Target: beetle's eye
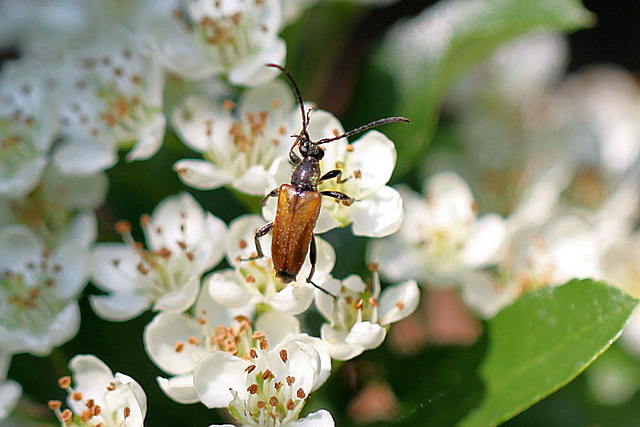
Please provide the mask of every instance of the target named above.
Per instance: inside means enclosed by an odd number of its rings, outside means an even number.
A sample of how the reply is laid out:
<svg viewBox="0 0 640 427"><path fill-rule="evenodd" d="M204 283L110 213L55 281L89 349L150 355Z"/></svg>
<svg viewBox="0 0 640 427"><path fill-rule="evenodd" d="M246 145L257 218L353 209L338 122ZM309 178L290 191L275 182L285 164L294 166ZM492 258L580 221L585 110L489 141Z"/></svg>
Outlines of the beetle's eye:
<svg viewBox="0 0 640 427"><path fill-rule="evenodd" d="M300 152L303 156L306 156L308 152L308 148L305 144L301 144L299 148Z"/></svg>

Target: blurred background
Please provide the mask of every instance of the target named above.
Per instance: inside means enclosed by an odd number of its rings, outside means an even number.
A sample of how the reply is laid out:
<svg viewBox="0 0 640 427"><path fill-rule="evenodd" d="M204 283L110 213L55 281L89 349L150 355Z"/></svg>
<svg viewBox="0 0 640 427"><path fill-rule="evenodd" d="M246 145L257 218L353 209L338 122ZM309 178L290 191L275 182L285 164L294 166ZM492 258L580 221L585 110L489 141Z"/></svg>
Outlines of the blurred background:
<svg viewBox="0 0 640 427"><path fill-rule="evenodd" d="M339 427L364 424L387 425L394 418L420 406L421 424L409 415L400 425L452 426L458 418L450 413L462 413L470 407L482 387L475 370L486 351L483 322L467 311L455 292L444 290L424 291L422 306L414 316L393 328L385 345L341 365L322 390L308 403L307 410L329 407ZM396 82L381 66L378 55L388 30L434 5L436 1L404 0L370 7L348 2L320 1L282 31L288 50L286 66L295 77L305 98L337 116L347 130L377 118L399 114ZM144 326L152 320L153 312L124 323L108 323L96 317L83 297L81 329L76 338L43 358L23 354L14 356L8 376L22 384L25 394L20 409L42 417L44 425L56 425L45 405L48 400L64 398L56 384L56 378L67 373L68 358L80 353L94 353L116 371L130 374L140 382L149 397L148 426L207 425L225 420L224 416L201 405L179 405L167 399L157 387L154 378L163 373L147 358L141 337ZM573 382L504 424L508 426L640 426L640 357L617 343ZM124 217L136 225L136 218L150 212L166 195L189 190L203 206L228 223L256 205L225 189L203 192L185 187L171 169L174 162L192 153L170 132L161 151L149 161L132 163L121 161L109 171L110 189L106 203L99 211L100 241L119 241L112 225ZM637 84L640 65L640 2L584 0L584 6L597 16L595 26L568 34L566 72L569 76L598 64L620 66ZM348 251L349 257L339 257L333 274L339 278L355 272L365 273L367 239L354 237L349 230L335 230L324 236L339 251ZM460 102L454 89L441 110L440 122L425 156L440 159L441 149L461 143L451 136L460 124ZM426 176L440 168L431 166L409 167L400 160L392 183L404 182L418 192ZM8 46L1 52L4 60L20 57L18 47ZM317 330L322 319L311 313L306 320L310 330ZM479 210L501 211L488 200ZM88 287L85 294L99 293L95 288ZM134 227L134 236L141 237L140 227Z"/></svg>

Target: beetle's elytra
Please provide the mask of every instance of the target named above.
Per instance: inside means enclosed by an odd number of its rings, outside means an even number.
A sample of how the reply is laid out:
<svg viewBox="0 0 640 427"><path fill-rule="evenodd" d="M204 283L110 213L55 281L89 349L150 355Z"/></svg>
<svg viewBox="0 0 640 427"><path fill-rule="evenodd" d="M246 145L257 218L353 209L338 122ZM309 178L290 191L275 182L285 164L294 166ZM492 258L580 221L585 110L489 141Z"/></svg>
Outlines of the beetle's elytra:
<svg viewBox="0 0 640 427"><path fill-rule="evenodd" d="M374 121L335 137L322 139L315 142L310 140L308 133L309 115L305 110L300 91L294 79L287 70L277 64L267 64L267 66L279 69L286 75L295 93L302 115L302 129L299 134L293 135L296 139L289 151L289 160L294 166L290 184L284 184L268 193L262 200L263 207L269 197L277 197L277 208L274 221L263 226L256 233L254 238L257 255L248 259L256 259L264 256L259 238L272 231L272 259L276 275L286 284L296 279L308 252L310 257L311 269L306 281L326 293L335 297L312 281L317 258L314 230L320 212L322 196L331 197L347 205L351 205L355 200L346 194L336 191L318 191L318 183L334 178L343 183L341 170L335 169L321 174L319 163L325 154L320 145L351 136L384 123L399 122L410 122L405 117L390 117ZM295 151L298 146L300 157Z"/></svg>

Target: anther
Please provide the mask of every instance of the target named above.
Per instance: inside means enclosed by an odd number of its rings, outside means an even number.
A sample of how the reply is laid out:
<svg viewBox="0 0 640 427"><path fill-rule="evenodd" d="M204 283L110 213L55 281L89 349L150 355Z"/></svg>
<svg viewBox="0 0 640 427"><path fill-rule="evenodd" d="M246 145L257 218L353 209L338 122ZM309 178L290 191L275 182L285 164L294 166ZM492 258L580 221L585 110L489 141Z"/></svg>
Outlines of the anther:
<svg viewBox="0 0 640 427"><path fill-rule="evenodd" d="M239 245L240 249L243 249L247 247L248 246L246 240L242 239L239 241Z"/></svg>
<svg viewBox="0 0 640 427"><path fill-rule="evenodd" d="M285 379L287 383L287 385L291 387L292 385L295 381L295 377L291 376L287 376Z"/></svg>
<svg viewBox="0 0 640 427"><path fill-rule="evenodd" d="M254 276L250 275L249 274L246 278L246 282L249 283L254 283L256 280Z"/></svg>
<svg viewBox="0 0 640 427"><path fill-rule="evenodd" d="M117 233L122 234L126 234L130 233L132 228L130 223L128 221L124 220L120 220L115 223L114 227Z"/></svg>
<svg viewBox="0 0 640 427"><path fill-rule="evenodd" d="M81 392L75 392L70 395L71 399L77 401L81 401L83 398L83 396Z"/></svg>
<svg viewBox="0 0 640 427"><path fill-rule="evenodd" d="M376 263L369 263L367 266L368 270L372 272L378 272L378 264Z"/></svg>
<svg viewBox="0 0 640 427"><path fill-rule="evenodd" d="M404 309L404 305L402 301L398 301L395 305L398 309L398 310L402 311Z"/></svg>
<svg viewBox="0 0 640 427"><path fill-rule="evenodd" d="M249 350L250 357L254 359L258 357L257 351L253 348Z"/></svg>
<svg viewBox="0 0 640 427"><path fill-rule="evenodd" d="M362 309L364 304L363 300L362 299L358 299L355 304L356 309Z"/></svg>
<svg viewBox="0 0 640 427"><path fill-rule="evenodd" d="M174 350L178 353L180 353L184 350L185 346L183 342L177 341L174 346Z"/></svg>
<svg viewBox="0 0 640 427"><path fill-rule="evenodd" d="M349 152L353 152L354 150L354 149L353 145L349 144L346 147L346 151Z"/></svg>
<svg viewBox="0 0 640 427"><path fill-rule="evenodd" d="M196 346L199 345L199 340L195 337L191 336L193 337L189 337L187 341L190 345Z"/></svg>
<svg viewBox="0 0 640 427"><path fill-rule="evenodd" d="M259 389L257 384L251 384L248 388L247 386L247 391L251 394L256 394L258 392L258 388Z"/></svg>
<svg viewBox="0 0 640 427"><path fill-rule="evenodd" d="M269 400L269 404L274 407L277 407L279 405L279 401L277 397L275 396L271 396Z"/></svg>
<svg viewBox="0 0 640 427"><path fill-rule="evenodd" d="M267 369L263 372L262 377L262 379L266 381L267 380L274 377L274 376L270 370L268 369Z"/></svg>
<svg viewBox="0 0 640 427"><path fill-rule="evenodd" d="M115 383L111 382L107 385L107 390L109 391L113 391L117 388L116 387Z"/></svg>
<svg viewBox="0 0 640 427"><path fill-rule="evenodd" d="M145 228L149 225L150 221L150 216L147 214L143 214L142 216L141 214L140 220L141 226Z"/></svg>
<svg viewBox="0 0 640 427"><path fill-rule="evenodd" d="M289 399L286 406L287 410L292 411L295 407L295 403L290 399Z"/></svg>
<svg viewBox="0 0 640 427"><path fill-rule="evenodd" d="M73 417L73 414L71 410L70 409L66 409L60 414L60 418L66 423L64 424L69 424L71 421Z"/></svg>
<svg viewBox="0 0 640 427"><path fill-rule="evenodd" d="M288 359L288 354L286 350L287 349L281 349L279 353L280 357L284 364L285 363L286 363Z"/></svg>
<svg viewBox="0 0 640 427"><path fill-rule="evenodd" d="M264 401L258 401L257 403L257 407L260 409L262 409L266 406L266 402Z"/></svg>
<svg viewBox="0 0 640 427"><path fill-rule="evenodd" d="M123 411L125 419L126 418L127 418L131 415L131 411L130 407L126 406Z"/></svg>
<svg viewBox="0 0 640 427"><path fill-rule="evenodd" d="M54 410L60 409L62 404L60 401L54 400L50 400L48 403L48 405L49 409Z"/></svg>
<svg viewBox="0 0 640 427"><path fill-rule="evenodd" d="M69 376L63 376L65 377L61 377L58 381L58 386L61 388L65 389L71 386L71 377Z"/></svg>
<svg viewBox="0 0 640 427"><path fill-rule="evenodd" d="M263 350L268 350L269 346L268 341L264 338L259 341L260 349Z"/></svg>
<svg viewBox="0 0 640 427"><path fill-rule="evenodd" d="M303 399L307 396L302 388L299 388L296 394L298 398Z"/></svg>
<svg viewBox="0 0 640 427"><path fill-rule="evenodd" d="M249 365L245 370L246 373L250 374L256 369L256 365L254 363L253 365Z"/></svg>

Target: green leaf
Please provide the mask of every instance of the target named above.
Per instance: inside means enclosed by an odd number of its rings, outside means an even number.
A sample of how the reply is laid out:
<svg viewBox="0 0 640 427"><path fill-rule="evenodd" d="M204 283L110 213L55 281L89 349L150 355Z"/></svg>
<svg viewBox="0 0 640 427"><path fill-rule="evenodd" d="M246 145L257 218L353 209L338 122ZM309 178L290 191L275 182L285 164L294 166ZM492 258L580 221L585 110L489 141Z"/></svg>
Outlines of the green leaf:
<svg viewBox="0 0 640 427"><path fill-rule="evenodd" d="M512 305L501 312L488 323L489 348L479 373L485 382L486 394L478 407L460 424L465 427L486 426L496 425L512 417L568 383L588 366L616 340L638 301L616 289L603 283L590 280L574 280L563 286L554 288L548 287L525 295Z"/></svg>
<svg viewBox="0 0 640 427"><path fill-rule="evenodd" d="M485 58L501 45L532 30L543 29L562 31L573 31L593 24L595 20L593 15L583 7L579 0L451 0L440 2L421 15L395 28L387 38L377 57L382 67L395 77L400 95L400 102L395 112L412 120L412 125L389 127L388 134L398 146L399 154L397 172L406 173L422 155L433 135L438 120L439 108L444 96L450 87L460 76Z"/></svg>

